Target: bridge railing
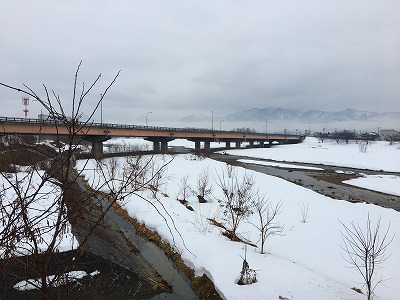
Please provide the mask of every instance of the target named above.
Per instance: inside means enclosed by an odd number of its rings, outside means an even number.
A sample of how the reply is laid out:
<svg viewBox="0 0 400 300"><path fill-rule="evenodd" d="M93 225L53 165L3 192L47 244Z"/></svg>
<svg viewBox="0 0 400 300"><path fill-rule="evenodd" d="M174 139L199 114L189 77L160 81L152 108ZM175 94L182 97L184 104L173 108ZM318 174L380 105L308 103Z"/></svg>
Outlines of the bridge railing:
<svg viewBox="0 0 400 300"><path fill-rule="evenodd" d="M245 135L249 134L254 135L258 135L261 137L268 135L275 134L273 135L287 136L292 135L301 136L301 134L292 134L287 131L284 133L270 133L246 132L236 131L216 130L212 130L204 128L199 128L187 127L183 128L165 127L134 125L117 124L109 123L82 122L77 121L80 125L84 125L90 127L101 128L108 129L106 128L114 129L123 129L146 130L162 131L179 132L188 132L211 133L239 133ZM28 124L45 125L43 124L56 125L63 126L63 120L43 119L24 118L8 117L0 117L0 123Z"/></svg>

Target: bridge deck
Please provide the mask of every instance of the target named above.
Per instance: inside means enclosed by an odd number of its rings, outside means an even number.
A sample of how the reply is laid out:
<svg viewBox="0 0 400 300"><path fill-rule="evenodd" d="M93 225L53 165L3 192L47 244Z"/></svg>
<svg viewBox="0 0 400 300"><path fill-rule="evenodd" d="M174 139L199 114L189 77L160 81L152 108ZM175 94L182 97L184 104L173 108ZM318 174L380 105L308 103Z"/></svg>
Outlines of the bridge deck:
<svg viewBox="0 0 400 300"><path fill-rule="evenodd" d="M96 123L84 125L80 123L81 127L79 131L79 135L92 136L127 137L141 137L151 139L166 139L171 140L181 138L191 140L215 140L238 141L249 140L260 141L287 141L291 143L301 142L305 137L300 135L280 134L273 134L246 132L228 131L223 131L195 128L180 128L160 127L131 125L111 124L102 124ZM67 135L69 134L67 127L61 122L49 121L44 121L36 119L8 118L0 117L0 132L7 134L12 134L16 133L20 134Z"/></svg>

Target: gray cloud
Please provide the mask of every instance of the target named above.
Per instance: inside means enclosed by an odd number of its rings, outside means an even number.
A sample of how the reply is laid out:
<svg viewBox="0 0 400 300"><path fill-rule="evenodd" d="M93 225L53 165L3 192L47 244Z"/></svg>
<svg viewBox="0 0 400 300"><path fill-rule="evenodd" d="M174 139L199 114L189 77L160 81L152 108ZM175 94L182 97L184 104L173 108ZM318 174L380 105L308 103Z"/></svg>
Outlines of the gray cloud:
<svg viewBox="0 0 400 300"><path fill-rule="evenodd" d="M255 107L279 106L300 109L344 109L348 107L357 109L383 111L388 110L400 111L400 56L400 38L398 34L400 3L396 0L382 2L354 0L343 0L326 2L309 0L293 1L189 1L75 1L63 2L26 0L3 3L0 13L0 61L0 81L19 86L24 83L41 92L43 83L56 91L65 102L70 101L74 74L79 61L84 60L79 78L87 84L102 72L101 81L85 105L87 112L98 100L98 96L119 70L123 70L117 81L104 100L105 118L111 122L129 122L142 119L147 112L152 111L152 119L175 120L191 114L208 114L211 110L222 116L240 110ZM1 115L22 116L21 95L0 88L0 100L3 108ZM34 102L31 106L32 117L41 110Z"/></svg>

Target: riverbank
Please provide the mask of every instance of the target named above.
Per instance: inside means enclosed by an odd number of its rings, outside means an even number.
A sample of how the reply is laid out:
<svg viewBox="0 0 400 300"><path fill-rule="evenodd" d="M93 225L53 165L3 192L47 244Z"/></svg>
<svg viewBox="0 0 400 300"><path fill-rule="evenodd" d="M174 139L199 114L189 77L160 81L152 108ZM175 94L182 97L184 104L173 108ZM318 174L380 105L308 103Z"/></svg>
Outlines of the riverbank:
<svg viewBox="0 0 400 300"><path fill-rule="evenodd" d="M101 192L97 192L91 197L92 202L85 205L93 208L86 211L76 222L72 222L73 231L79 242L86 238L87 234L91 231L89 238L85 243L85 249L115 262L122 266L138 273L141 278L151 285L153 291L158 290L158 295L153 299L221 299L207 276L196 276L193 270L184 263L177 252L172 249L170 245L161 239L157 232L148 229L131 217L127 213L115 200ZM76 182L82 193L88 185L80 177ZM93 224L102 216L102 222L92 231ZM70 197L72 201L80 201L79 199Z"/></svg>

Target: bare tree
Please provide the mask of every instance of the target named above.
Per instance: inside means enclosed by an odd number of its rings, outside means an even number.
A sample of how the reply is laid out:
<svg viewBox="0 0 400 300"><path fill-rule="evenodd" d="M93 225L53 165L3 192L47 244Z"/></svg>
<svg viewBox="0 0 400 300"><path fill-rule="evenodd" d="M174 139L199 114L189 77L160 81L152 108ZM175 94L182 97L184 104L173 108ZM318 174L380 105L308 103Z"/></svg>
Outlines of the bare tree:
<svg viewBox="0 0 400 300"><path fill-rule="evenodd" d="M77 205L70 205L71 194L82 199L80 205L86 205L87 195L81 194L72 186L80 175L74 170L74 154L82 140L81 135L88 123L78 121L82 114L81 109L84 100L102 76L100 74L86 90L84 85L79 94L77 85L80 63L75 75L70 118L65 111L60 98L55 92L50 93L44 85L45 98L43 99L27 86L23 89L16 88L2 83L0 85L17 91L30 96L39 102L54 120L53 124L58 129L62 127L67 130L67 147L59 149L46 164L38 164L36 156L42 153L31 153L29 158L31 166L24 169L24 172L12 174L1 172L3 187L8 195L12 197L1 203L0 211L3 221L0 234L0 247L3 251L1 255L3 259L15 256L20 249L26 254L32 255L33 259L27 267L34 270L40 279L36 287L40 289L42 298L47 300L50 296L51 287L64 280L64 272L67 268L64 264L50 280L49 278L51 261L58 249L62 237L69 227L69 222L81 207ZM112 81L104 91L101 98L103 98L118 76L119 71ZM100 105L100 98L96 108ZM14 163L19 159L15 158ZM94 115L94 110L90 117Z"/></svg>
<svg viewBox="0 0 400 300"><path fill-rule="evenodd" d="M368 148L368 140L367 142L363 141L361 141L358 143L359 149L359 153L366 153Z"/></svg>
<svg viewBox="0 0 400 300"><path fill-rule="evenodd" d="M155 199L157 199L157 193L161 191L161 187L165 185L171 177L167 175L167 168L166 166L171 162L173 158L171 158L168 162L164 161L165 157L164 155L162 159L160 159L152 160L149 165L149 176L150 180L148 183L148 187L152 192L154 200Z"/></svg>
<svg viewBox="0 0 400 300"><path fill-rule="evenodd" d="M185 176L181 178L179 188L179 192L177 198L180 201L187 201L188 196L190 195L191 189L190 185L188 183L189 176L187 173Z"/></svg>
<svg viewBox="0 0 400 300"><path fill-rule="evenodd" d="M197 204L196 209L195 209L193 214L192 215L193 218L189 221L198 232L204 234L212 232L213 228L212 223L210 220L217 220L219 217L220 211L220 207L219 207L213 212L211 211L212 207L210 205L208 208L208 212L204 214L202 211L203 206L201 204ZM208 219L204 216L209 216L212 215L212 217Z"/></svg>
<svg viewBox="0 0 400 300"><path fill-rule="evenodd" d="M363 278L363 282L367 289L367 299L369 300L373 297L376 286L383 282L382 277L380 280L376 280L377 271L389 257L386 253L387 248L394 239L394 234L389 236L390 224L385 228L381 228L381 219L380 217L375 226L372 223L368 214L366 228L362 229L359 224L352 223L348 226L341 222L344 230L341 233L343 243L341 247L343 251L342 256L348 265L348 266L357 270Z"/></svg>
<svg viewBox="0 0 400 300"><path fill-rule="evenodd" d="M99 176L98 182L93 182L95 188L109 191L109 193L120 200L125 198L140 191L151 190L154 198L156 198L161 186L167 182L167 176L165 176L168 164L172 161L172 157L169 161L162 161L157 157L153 155L144 156L138 155L140 156L131 156L123 158L121 163L121 159L114 157L104 159L96 162L96 171Z"/></svg>
<svg viewBox="0 0 400 300"><path fill-rule="evenodd" d="M385 141L388 141L389 143L389 145L393 145L395 142L399 142L400 140L400 134L391 134L386 136L385 137Z"/></svg>
<svg viewBox="0 0 400 300"><path fill-rule="evenodd" d="M260 235L261 245L260 253L263 254L265 253L264 248L265 242L268 237L272 235L283 235L284 225L283 225L276 221L277 216L282 213L283 209L282 202L280 201L273 206L270 201L266 196L266 194L262 195L261 196L258 192L253 201L253 205L256 212L258 216L259 223L255 224L250 222L252 225L258 229Z"/></svg>
<svg viewBox="0 0 400 300"><path fill-rule="evenodd" d="M192 192L198 199L200 203L206 203L207 201L206 197L208 197L212 192L213 188L212 184L210 180L210 172L209 168L205 168L203 169L202 169L197 179L197 183L195 189L192 190Z"/></svg>
<svg viewBox="0 0 400 300"><path fill-rule="evenodd" d="M372 142L372 141L376 141L379 137L380 136L376 133L369 132L359 133L358 140L359 140L368 145L369 143L371 146Z"/></svg>
<svg viewBox="0 0 400 300"><path fill-rule="evenodd" d="M255 181L253 176L247 173L240 177L237 173L235 169L227 168L220 173L222 174L217 174L217 185L222 189L223 197L220 201L224 208L224 216L230 227L226 233L229 238L233 240L238 240L236 233L238 227L242 221L252 213L252 201L255 192L254 187Z"/></svg>
<svg viewBox="0 0 400 300"><path fill-rule="evenodd" d="M299 206L301 214L301 221L302 223L306 223L308 219L309 211L309 203L305 204L303 201L301 205L300 203Z"/></svg>
<svg viewBox="0 0 400 300"><path fill-rule="evenodd" d="M347 145L349 142L349 140L354 140L356 137L356 135L354 131L348 130L343 130L341 131L336 131L332 134L332 138L334 138L337 142L338 144L340 141L344 141Z"/></svg>
<svg viewBox="0 0 400 300"><path fill-rule="evenodd" d="M318 138L319 142L323 143L324 141L325 140L329 138L329 133L325 133L325 131L323 132L316 133L316 137Z"/></svg>
<svg viewBox="0 0 400 300"><path fill-rule="evenodd" d="M9 149L10 159L0 165L13 165L15 171L20 168L21 172L10 172L4 169L0 170L0 197L0 216L2 220L0 226L0 258L5 260L10 259L21 253L32 256L32 259L26 261L25 269L41 280L31 281L40 290L42 299L57 298L52 287L65 282L65 275L74 263L76 257L85 246L96 227L101 226L104 216L116 201L143 188L149 188L155 178L159 187L162 178L161 174L167 162L152 165L152 159L146 160L132 159L124 170L124 174L118 182L109 177L96 188L90 187L83 189L78 184L82 182L81 171L75 170L75 154L79 148L87 129L91 127L90 122L81 120L83 102L100 79L100 75L86 88L84 82L81 89L78 88L78 75L81 64L79 64L75 76L70 113L66 112L59 96L54 91L50 93L44 85L45 97L43 99L27 86L22 89L0 83L1 86L20 92L33 98L39 102L52 118L53 121L45 121L60 129L67 130L66 141L68 145L53 152L35 147L25 148L31 151L15 151L12 145ZM55 255L59 250L61 239L70 229L70 224L74 225L84 213L90 211L98 204L93 202L93 196L98 193L107 196L110 201L88 230L86 235L81 237L78 245L73 245L76 249L70 257L54 271L51 265ZM116 174L118 167L116 161L111 161L109 165L98 164L104 174ZM90 120L118 76L119 72L105 89L88 119ZM21 153L26 155L27 167L20 167ZM57 145L62 137L57 134ZM38 128L38 135L41 131L42 123ZM26 274L20 279L26 279Z"/></svg>

